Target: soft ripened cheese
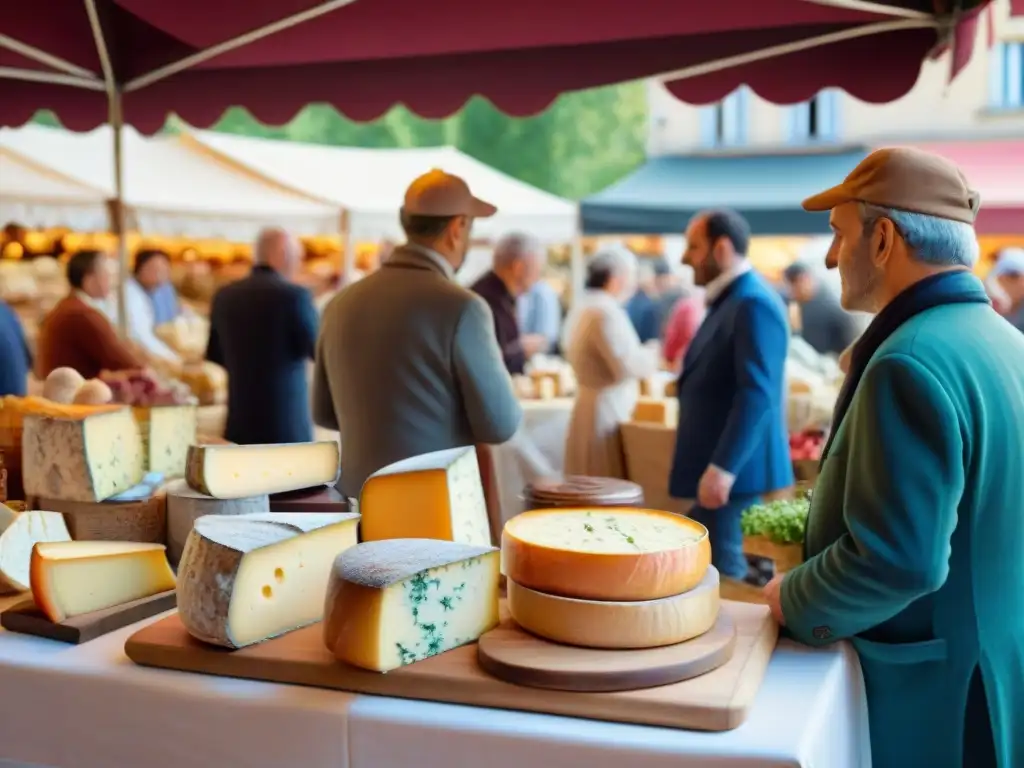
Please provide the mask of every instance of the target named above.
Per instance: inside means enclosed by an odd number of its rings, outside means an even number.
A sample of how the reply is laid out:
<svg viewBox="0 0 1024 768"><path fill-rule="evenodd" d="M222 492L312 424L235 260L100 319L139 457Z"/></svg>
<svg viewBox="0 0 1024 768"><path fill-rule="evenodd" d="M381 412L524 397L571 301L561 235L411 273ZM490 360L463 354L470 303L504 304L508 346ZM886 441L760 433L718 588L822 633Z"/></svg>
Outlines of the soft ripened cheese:
<svg viewBox="0 0 1024 768"><path fill-rule="evenodd" d="M197 408L193 405L170 405L133 409L134 414L139 426L146 460L146 470L163 474L165 478L184 477L189 449L196 441L197 433Z"/></svg>
<svg viewBox="0 0 1024 768"><path fill-rule="evenodd" d="M366 541L411 538L431 538L489 547L491 539L487 507L476 452L473 447L461 447L417 456L389 465L370 476L363 485L358 509L362 515L361 540Z"/></svg>
<svg viewBox="0 0 1024 768"><path fill-rule="evenodd" d="M188 536L192 530L195 520L206 515L237 515L270 512L269 496L265 495L233 499L218 499L200 494L191 489L184 480L176 480L166 486L166 536L169 558L173 565L179 562Z"/></svg>
<svg viewBox="0 0 1024 768"><path fill-rule="evenodd" d="M189 448L186 473L186 479L190 487L204 495L225 499L289 492L335 482L338 476L340 455L338 443L334 441L272 445L194 445Z"/></svg>
<svg viewBox="0 0 1024 768"><path fill-rule="evenodd" d="M140 482L144 475L144 456L140 433L130 410L122 408L111 411L102 411L78 418L57 418L28 414L24 418L22 443L23 461L22 471L24 489L27 495L75 501L101 501L131 488Z"/></svg>
<svg viewBox="0 0 1024 768"><path fill-rule="evenodd" d="M522 586L545 593L589 600L624 601L652 600L679 594L697 585L704 576L710 562L710 546L706 528L688 518L662 511L621 507L587 509L551 509L525 512L506 522L502 537L502 569L507 578Z"/></svg>
<svg viewBox="0 0 1024 768"><path fill-rule="evenodd" d="M360 544L340 555L331 572L324 626L326 646L338 660L369 670L386 672L474 641L498 624L499 586L499 553L497 549L429 539L393 539Z"/></svg>
<svg viewBox="0 0 1024 768"><path fill-rule="evenodd" d="M71 537L61 514L48 511L27 511L16 513L0 503L0 594L28 591L30 587L30 563L34 545L39 542L70 541Z"/></svg>
<svg viewBox="0 0 1024 768"><path fill-rule="evenodd" d="M35 544L30 565L30 586L35 603L51 621L57 623L76 616L101 610L175 589L175 578L166 557L164 545L155 544L97 541L67 541Z"/></svg>
<svg viewBox="0 0 1024 768"><path fill-rule="evenodd" d="M323 617L326 591L332 563L339 554L356 544L359 515L352 513L261 513L235 516L207 516L198 518L187 540L179 567L178 606L181 622L193 637L205 642L230 648L241 648L317 622Z"/></svg>
<svg viewBox="0 0 1024 768"><path fill-rule="evenodd" d="M522 628L535 635L563 644L602 649L634 649L659 647L683 642L704 634L716 623L719 609L719 576L715 567L709 567L702 582L692 590L676 595L655 600L630 602L581 600L542 593L522 586L511 580L507 581L507 604L512 617Z"/></svg>
<svg viewBox="0 0 1024 768"><path fill-rule="evenodd" d="M636 422L651 423L672 427L677 426L679 417L678 400L672 399L640 398L637 402L632 415L632 421Z"/></svg>

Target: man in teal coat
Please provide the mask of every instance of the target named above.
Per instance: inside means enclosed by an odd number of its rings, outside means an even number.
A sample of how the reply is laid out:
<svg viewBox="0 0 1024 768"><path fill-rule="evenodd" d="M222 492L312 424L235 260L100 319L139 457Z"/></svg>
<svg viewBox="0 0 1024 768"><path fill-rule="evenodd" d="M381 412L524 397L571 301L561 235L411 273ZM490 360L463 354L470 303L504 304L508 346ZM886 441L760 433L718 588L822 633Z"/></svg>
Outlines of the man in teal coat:
<svg viewBox="0 0 1024 768"><path fill-rule="evenodd" d="M777 619L794 638L814 646L850 638L860 657L867 691L874 768L1024 768L1024 337L991 308L982 283L970 272L979 254L973 226L979 200L957 168L941 158L913 149L883 149L867 157L840 185L804 202L807 210L829 210L835 238L827 260L841 271L843 307L878 313L855 347L812 500L806 538L806 563L768 584L765 596Z"/></svg>

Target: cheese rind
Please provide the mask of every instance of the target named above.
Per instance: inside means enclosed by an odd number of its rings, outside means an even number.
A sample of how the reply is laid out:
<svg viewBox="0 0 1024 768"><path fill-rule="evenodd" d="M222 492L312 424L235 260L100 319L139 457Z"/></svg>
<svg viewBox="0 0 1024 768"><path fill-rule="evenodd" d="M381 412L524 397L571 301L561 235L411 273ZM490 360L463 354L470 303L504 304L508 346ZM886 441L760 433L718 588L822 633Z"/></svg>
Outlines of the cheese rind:
<svg viewBox="0 0 1024 768"><path fill-rule="evenodd" d="M460 447L408 458L383 468L369 477L364 484L360 495L359 510L362 516L361 533L363 541L417 538L437 539L479 546L491 546L490 527L485 497L475 447Z"/></svg>
<svg viewBox="0 0 1024 768"><path fill-rule="evenodd" d="M0 595L30 590L30 564L34 545L39 542L70 541L71 537L62 516L58 512L42 511L27 511L16 513L0 503Z"/></svg>
<svg viewBox="0 0 1024 768"><path fill-rule="evenodd" d="M77 541L117 541L164 544L166 535L166 500L163 494L157 493L147 499L136 501L114 502L92 502L70 501L41 497L36 500L36 506L62 514L71 537Z"/></svg>
<svg viewBox="0 0 1024 768"><path fill-rule="evenodd" d="M54 498L72 501L102 501L137 485L144 477L144 458L140 434L129 409L122 408L111 411L101 411L78 418L58 418L29 414L25 414L22 442L23 461L22 468L24 489L28 496Z"/></svg>
<svg viewBox="0 0 1024 768"><path fill-rule="evenodd" d="M681 594L649 601L622 602L582 600L551 595L526 588L511 580L507 583L507 604L513 619L526 631L554 642L582 647L608 649L635 649L661 647L686 641L704 634L714 626L719 612L719 576L716 569L709 567L702 582L695 588Z"/></svg>
<svg viewBox="0 0 1024 768"><path fill-rule="evenodd" d="M81 541L37 543L33 548L30 567L30 585L35 603L51 621L58 623L68 618L105 609L175 589L175 580L162 545L123 542Z"/></svg>
<svg viewBox="0 0 1024 768"><path fill-rule="evenodd" d="M166 486L166 536L169 558L173 564L179 562L188 536L192 530L195 520L206 515L237 515L270 512L270 498L266 495L233 499L218 499L198 493L191 489L184 480L176 480Z"/></svg>
<svg viewBox="0 0 1024 768"><path fill-rule="evenodd" d="M189 447L186 471L186 479L189 486L200 493L217 498L227 499L288 492L335 482L338 476L340 455L338 443L333 440L308 443L257 445L194 445Z"/></svg>
<svg viewBox="0 0 1024 768"><path fill-rule="evenodd" d="M229 516L205 516L197 519L185 545L179 566L178 607L182 623L192 636L204 642L230 648L246 647L321 620L331 565L340 553L356 544L359 515L351 513L260 513Z"/></svg>
<svg viewBox="0 0 1024 768"><path fill-rule="evenodd" d="M679 594L696 586L703 578L710 563L710 547L707 530L701 525L687 518L663 511L621 507L588 509L551 509L525 512L506 522L502 537L502 565L504 575L520 585L544 593L587 600L626 601L652 600Z"/></svg>
<svg viewBox="0 0 1024 768"><path fill-rule="evenodd" d="M171 405L132 409L138 425L144 449L146 470L161 473L166 478L176 478L185 476L189 448L196 442L197 432L197 408L193 405Z"/></svg>
<svg viewBox="0 0 1024 768"><path fill-rule="evenodd" d="M339 556L332 570L325 611L324 642L338 660L372 671L386 672L474 641L498 624L499 586L499 553L497 549L429 539L393 539L360 544Z"/></svg>

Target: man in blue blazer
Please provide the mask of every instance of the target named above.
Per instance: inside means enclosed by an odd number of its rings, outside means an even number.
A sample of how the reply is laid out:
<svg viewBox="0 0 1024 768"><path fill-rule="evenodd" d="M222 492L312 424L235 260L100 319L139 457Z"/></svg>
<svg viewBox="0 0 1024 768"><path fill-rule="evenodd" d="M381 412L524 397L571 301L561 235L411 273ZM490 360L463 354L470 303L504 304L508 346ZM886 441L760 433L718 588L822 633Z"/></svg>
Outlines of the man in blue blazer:
<svg viewBox="0 0 1024 768"><path fill-rule="evenodd" d="M705 286L708 314L685 356L677 388L680 410L676 449L669 485L672 497L696 500L689 516L707 526L710 536L713 562L723 577L763 584L761 574L749 566L742 549L741 514L765 493L793 486L794 480L785 423L784 370L789 334L783 303L774 290L753 271L746 257L750 234L748 223L735 211L717 210L698 214L688 226L685 263L693 267L696 285Z"/></svg>
<svg viewBox="0 0 1024 768"><path fill-rule="evenodd" d="M281 229L269 228L260 233L254 250L255 264L249 276L223 288L215 295L211 310L210 335L205 358L224 367L228 375L228 414L225 438L238 444L291 443L313 440L310 396L307 381L307 362L314 358L319 321L309 290L290 282L301 261L301 244Z"/></svg>

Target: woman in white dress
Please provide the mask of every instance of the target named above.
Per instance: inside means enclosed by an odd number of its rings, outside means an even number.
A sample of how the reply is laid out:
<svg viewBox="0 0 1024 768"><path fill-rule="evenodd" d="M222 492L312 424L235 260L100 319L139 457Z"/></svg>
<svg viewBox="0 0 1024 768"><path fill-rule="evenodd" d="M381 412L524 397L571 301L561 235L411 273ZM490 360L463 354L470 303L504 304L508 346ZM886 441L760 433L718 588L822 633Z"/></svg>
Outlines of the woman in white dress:
<svg viewBox="0 0 1024 768"><path fill-rule="evenodd" d="M636 289L638 266L636 256L623 245L606 248L597 253L588 266L586 294L569 316L564 329L563 348L578 381L578 392L571 418L566 447L565 474L625 478L625 462L619 430L620 423L630 419L639 394L639 379L652 375L658 364L658 349L642 345L623 305Z"/></svg>

